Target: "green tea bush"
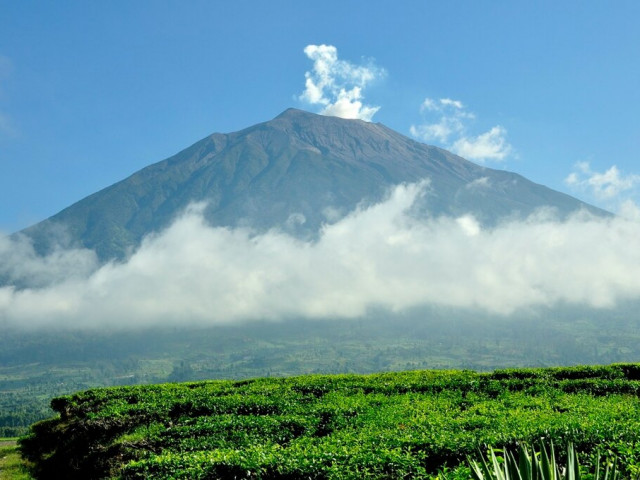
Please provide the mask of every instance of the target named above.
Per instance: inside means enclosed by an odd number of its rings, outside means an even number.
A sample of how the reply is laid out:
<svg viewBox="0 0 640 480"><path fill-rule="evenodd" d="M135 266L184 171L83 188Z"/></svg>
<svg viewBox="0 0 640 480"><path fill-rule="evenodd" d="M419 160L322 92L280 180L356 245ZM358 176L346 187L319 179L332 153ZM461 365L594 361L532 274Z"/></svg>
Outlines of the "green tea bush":
<svg viewBox="0 0 640 480"><path fill-rule="evenodd" d="M141 478L353 479L438 478L469 479L471 472L466 458L495 444L514 452L523 441L533 445L541 439L560 445L574 444L587 468L595 465L598 450L619 457L626 476L635 473L640 465L640 385L637 365L614 365L606 367L583 367L503 370L485 374L466 371L419 371L365 375L311 376L241 381L215 381L94 389L53 400L52 406L60 416L33 425L30 434L21 441L22 454L33 463L36 478Z"/></svg>

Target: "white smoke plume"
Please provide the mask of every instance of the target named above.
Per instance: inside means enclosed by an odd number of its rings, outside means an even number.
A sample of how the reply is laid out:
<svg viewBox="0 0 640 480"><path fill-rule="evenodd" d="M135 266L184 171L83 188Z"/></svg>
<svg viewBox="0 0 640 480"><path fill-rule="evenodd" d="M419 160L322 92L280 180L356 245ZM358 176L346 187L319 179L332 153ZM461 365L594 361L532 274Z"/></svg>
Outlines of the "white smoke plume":
<svg viewBox="0 0 640 480"><path fill-rule="evenodd" d="M369 122L380 107L370 106L363 104L363 89L373 81L385 75L385 71L372 64L366 65L355 65L349 62L338 58L337 47L330 45L309 45L303 50L306 56L313 61L313 70L305 72L305 91L300 95L299 99L313 105L318 105L322 107L321 113L325 115L334 116L350 119L361 119Z"/></svg>

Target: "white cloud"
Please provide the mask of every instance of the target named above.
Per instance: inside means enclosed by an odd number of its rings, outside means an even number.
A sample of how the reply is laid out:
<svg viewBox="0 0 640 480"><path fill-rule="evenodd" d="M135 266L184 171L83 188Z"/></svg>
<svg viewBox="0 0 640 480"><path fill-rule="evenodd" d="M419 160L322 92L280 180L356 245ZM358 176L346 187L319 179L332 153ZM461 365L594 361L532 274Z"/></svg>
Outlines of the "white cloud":
<svg viewBox="0 0 640 480"><path fill-rule="evenodd" d="M451 107L456 110L460 112L464 112L464 106L461 101L455 100L448 98L443 98L436 100L427 97L421 106L421 112L426 110L440 112L444 111L447 107Z"/></svg>
<svg viewBox="0 0 640 480"><path fill-rule="evenodd" d="M640 221L640 207L633 201L629 199L621 201L616 212L616 213L623 218L635 221Z"/></svg>
<svg viewBox="0 0 640 480"><path fill-rule="evenodd" d="M465 188L472 190L478 190L490 188L491 184L489 177L479 177L466 185Z"/></svg>
<svg viewBox="0 0 640 480"><path fill-rule="evenodd" d="M492 229L484 228L471 216L423 221L408 214L415 199L424 192L426 183L395 187L385 202L353 211L335 223L326 225L315 242L304 242L277 230L257 235L247 229L211 228L204 223L201 206L194 206L164 232L148 237L126 263L111 263L97 268L85 251L78 250L46 257L38 267L30 250L14 250L12 275L28 280L30 272L52 271L40 285L24 289L0 287L0 322L28 326L53 325L90 328L98 326L127 328L160 324L221 324L257 319L361 317L371 308L402 311L423 305L440 305L477 309L496 314L509 314L523 309L568 303L602 308L614 306L618 301L640 298L640 249L630 248L640 237L640 222L618 218L594 218L582 215L561 222L546 214L504 224ZM75 255L84 260L81 269L72 260ZM32 263L20 271L23 255ZM76 272L68 278L60 272Z"/></svg>
<svg viewBox="0 0 640 480"><path fill-rule="evenodd" d="M490 130L476 137L462 137L458 139L453 143L452 148L453 152L465 158L473 160L487 160L502 161L510 154L512 149L506 140L506 130L500 126L495 126Z"/></svg>
<svg viewBox="0 0 640 480"><path fill-rule="evenodd" d="M34 249L31 242L25 237L17 237L13 239L7 236L0 235L0 279L6 278L11 279L14 284L22 285L27 284L33 287L44 287L58 284L67 280L77 278L84 279L98 268L98 260L95 252L87 249L78 249L58 247L44 257L38 255ZM62 238L60 244L65 243Z"/></svg>
<svg viewBox="0 0 640 480"><path fill-rule="evenodd" d="M634 174L624 174L614 165L603 172L597 172L592 170L589 162L577 162L574 166L574 171L567 176L564 181L567 186L575 192L586 196L588 200L600 205L604 208L614 212L618 215L630 219L640 219L640 209L637 204L640 199L640 175Z"/></svg>
<svg viewBox="0 0 640 480"><path fill-rule="evenodd" d="M420 108L421 112L430 114L432 113L439 116L438 120L432 123L411 126L410 131L412 135L428 142L434 142L447 143L450 137L462 134L465 130L465 122L474 118L473 114L466 111L462 102L446 98L437 100L426 98Z"/></svg>
<svg viewBox="0 0 640 480"><path fill-rule="evenodd" d="M597 199L606 200L617 198L622 194L634 190L640 183L640 175L633 174L623 175L615 165L611 167L603 173L593 171L588 162L577 162L574 166L574 171L564 180L568 186L578 190L586 191Z"/></svg>
<svg viewBox="0 0 640 480"><path fill-rule="evenodd" d="M412 125L410 128L410 132L413 136L428 142L434 141L442 143L446 142L450 136L462 130L462 124L454 118L447 118L443 117L438 123L419 125L418 126Z"/></svg>
<svg viewBox="0 0 640 480"><path fill-rule="evenodd" d="M442 98L444 99L440 99L440 103L445 106L452 106L458 109L463 109L463 105L461 101L454 100L447 98Z"/></svg>
<svg viewBox="0 0 640 480"><path fill-rule="evenodd" d="M468 123L476 117L473 113L468 112L461 101L448 98L434 99L426 98L419 110L428 117L428 121L422 124L410 126L410 134L426 142L435 142L463 157L468 159L482 162L487 160L498 161L503 161L512 153L512 146L506 141L507 130L501 126L495 126L488 131L476 136L468 136Z"/></svg>
<svg viewBox="0 0 640 480"><path fill-rule="evenodd" d="M305 72L305 90L298 98L313 105L319 105L323 107L320 114L370 121L380 107L368 106L363 103L364 97L362 91L371 82L384 76L386 71L371 64L367 65L355 65L349 62L338 59L337 47L330 45L309 45L303 50L307 57L313 61L313 70Z"/></svg>
<svg viewBox="0 0 640 480"><path fill-rule="evenodd" d="M456 219L456 221L461 228L462 228L463 232L469 236L475 236L480 233L481 229L479 222L471 215L465 215Z"/></svg>

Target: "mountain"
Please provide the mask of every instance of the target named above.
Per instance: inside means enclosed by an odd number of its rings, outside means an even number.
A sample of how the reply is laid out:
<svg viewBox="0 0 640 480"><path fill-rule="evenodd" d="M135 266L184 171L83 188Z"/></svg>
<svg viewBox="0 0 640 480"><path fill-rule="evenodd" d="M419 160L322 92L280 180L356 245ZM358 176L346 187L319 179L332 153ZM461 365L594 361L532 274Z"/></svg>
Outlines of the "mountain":
<svg viewBox="0 0 640 480"><path fill-rule="evenodd" d="M380 124L318 115L290 108L272 120L229 134L212 134L172 157L144 168L128 178L83 199L46 220L21 232L31 238L39 253L45 253L60 241L62 231L67 244L94 249L102 260L124 257L147 234L164 228L192 202L206 202L205 217L212 225L227 226L248 225L258 230L278 227L302 237L312 237L323 223L330 222L352 210L360 203L380 200L389 187L404 182L414 182L428 178L431 184L420 208L421 214L430 216L472 214L485 225L495 224L501 217L525 217L540 207L550 206L563 216L579 209L586 209L596 214L606 213L574 198L534 183L517 174L480 166L440 148L419 143Z"/></svg>

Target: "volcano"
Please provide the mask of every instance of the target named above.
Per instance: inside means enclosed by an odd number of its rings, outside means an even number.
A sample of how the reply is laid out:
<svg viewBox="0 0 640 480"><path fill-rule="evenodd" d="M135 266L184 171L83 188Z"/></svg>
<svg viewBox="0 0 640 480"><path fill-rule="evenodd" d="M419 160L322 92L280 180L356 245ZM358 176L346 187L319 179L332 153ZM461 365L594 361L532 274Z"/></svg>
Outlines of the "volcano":
<svg viewBox="0 0 640 480"><path fill-rule="evenodd" d="M551 208L560 218L582 209L597 215L607 215L603 211L562 193L532 182L515 173L480 166L440 148L419 143L381 124L319 115L289 108L272 120L229 134L214 133L173 156L143 169L123 180L83 199L47 219L20 232L31 239L39 253L44 254L59 246L85 247L94 250L102 261L124 258L139 245L144 236L164 229L193 202L203 202L206 221L213 226L248 226L258 231L277 228L302 238L313 238L324 224L334 222L358 206L380 201L393 185L426 180L428 186L415 214L431 217L471 214L483 225L495 225L503 219L523 218L542 208Z"/></svg>

